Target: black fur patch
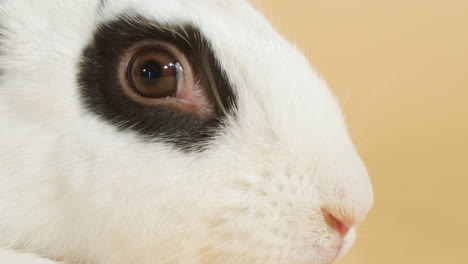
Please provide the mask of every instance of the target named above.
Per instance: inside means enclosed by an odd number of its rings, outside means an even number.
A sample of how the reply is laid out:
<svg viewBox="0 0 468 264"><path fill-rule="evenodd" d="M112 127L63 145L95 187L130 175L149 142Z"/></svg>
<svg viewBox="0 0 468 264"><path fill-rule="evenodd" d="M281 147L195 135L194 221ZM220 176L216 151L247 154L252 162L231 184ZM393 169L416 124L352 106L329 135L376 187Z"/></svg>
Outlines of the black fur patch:
<svg viewBox="0 0 468 264"><path fill-rule="evenodd" d="M93 40L83 52L78 79L82 98L87 110L91 111L107 122L111 123L122 131L129 130L139 133L144 139L152 141L160 141L172 144L181 149L191 151L201 151L219 131L223 125L225 114L217 103L210 88L207 70L212 72L217 90L228 114L233 114L236 102L233 90L223 70L219 65L216 58L207 41L198 29L190 25L172 26L164 25L139 17L123 17L114 21L101 25L95 33ZM172 43L185 53L194 69L196 78L201 82L216 110L216 117L209 120L204 120L194 115L183 113L168 107L144 105L136 102L125 95L118 82L118 65L120 56L132 45L143 40L161 40ZM208 65L203 65L202 60L208 61Z"/></svg>

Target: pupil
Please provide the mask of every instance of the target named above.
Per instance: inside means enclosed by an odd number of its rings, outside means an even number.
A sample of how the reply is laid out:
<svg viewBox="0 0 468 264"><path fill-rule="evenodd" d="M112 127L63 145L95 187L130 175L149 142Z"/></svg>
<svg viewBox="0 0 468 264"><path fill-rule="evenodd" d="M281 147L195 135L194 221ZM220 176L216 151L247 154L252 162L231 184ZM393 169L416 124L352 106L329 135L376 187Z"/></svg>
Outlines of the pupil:
<svg viewBox="0 0 468 264"><path fill-rule="evenodd" d="M140 75L145 83L149 85L154 85L162 75L162 70L160 64L154 61L149 61L143 65L140 71Z"/></svg>

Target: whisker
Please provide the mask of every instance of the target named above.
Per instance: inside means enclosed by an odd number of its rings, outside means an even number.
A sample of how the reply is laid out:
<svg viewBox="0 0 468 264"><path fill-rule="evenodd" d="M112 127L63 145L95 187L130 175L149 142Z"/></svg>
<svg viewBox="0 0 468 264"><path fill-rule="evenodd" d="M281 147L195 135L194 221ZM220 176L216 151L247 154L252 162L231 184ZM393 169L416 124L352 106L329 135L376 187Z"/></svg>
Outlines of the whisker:
<svg viewBox="0 0 468 264"><path fill-rule="evenodd" d="M216 250L224 246L230 242L232 241L227 241L225 242L224 242L213 248L195 258L195 260L201 259L202 258L215 250Z"/></svg>
<svg viewBox="0 0 468 264"><path fill-rule="evenodd" d="M398 72L389 77L389 78L385 83L373 87L371 92L367 97L365 100L364 104L362 105L357 113L353 119L349 124L349 130L351 131L359 121L362 117L363 114L375 100L373 100L379 92L387 90L390 88L399 75Z"/></svg>
<svg viewBox="0 0 468 264"><path fill-rule="evenodd" d="M214 75L211 70L209 66L208 59L205 57L203 57L202 66L203 64L206 72L207 72L207 76L209 81L210 87L212 91L216 101L224 115L228 115L226 108L222 101L219 93L218 88L214 79Z"/></svg>
<svg viewBox="0 0 468 264"><path fill-rule="evenodd" d="M368 133L372 135L362 139L364 137L360 135L354 137L354 141L356 142L356 147L360 150L364 150L365 148L364 147L369 145L369 143L376 139L380 133L381 132L390 127L398 120L387 120L385 123L381 124L376 128L373 129Z"/></svg>
<svg viewBox="0 0 468 264"><path fill-rule="evenodd" d="M174 260L178 258L178 262L176 263L180 263L182 257L187 254L192 252L206 245L208 245L212 243L213 242L209 241L204 243L198 244L197 246L190 248L192 249L186 250L184 247L184 249L181 253L177 255L167 259L160 263L157 264L165 264L169 263Z"/></svg>
<svg viewBox="0 0 468 264"><path fill-rule="evenodd" d="M119 256L128 252L142 247L149 244L154 244L154 243L165 239L170 238L185 232L194 228L198 226L198 224L194 224L187 227L185 228L176 232L174 232L166 236L155 238L157 239L151 239L150 241L146 241L133 246L121 251L113 254L105 258L104 261L105 262Z"/></svg>
<svg viewBox="0 0 468 264"><path fill-rule="evenodd" d="M346 89L345 94L342 100L340 100L341 102L341 107L343 110L344 111L348 102L349 97L351 93L351 87L353 86L349 85Z"/></svg>
<svg viewBox="0 0 468 264"><path fill-rule="evenodd" d="M250 250L248 249L245 250L241 253L240 253L236 256L232 258L226 262L222 263L225 264L234 263L236 262L232 262L243 256L247 254L246 253Z"/></svg>
<svg viewBox="0 0 468 264"><path fill-rule="evenodd" d="M377 93L380 89L373 89L371 93L369 94L365 100L365 103L361 106L359 110L353 119L350 123L349 128L349 130L352 130L355 125L359 122L362 117L363 114L369 107L374 101L373 99L374 99Z"/></svg>

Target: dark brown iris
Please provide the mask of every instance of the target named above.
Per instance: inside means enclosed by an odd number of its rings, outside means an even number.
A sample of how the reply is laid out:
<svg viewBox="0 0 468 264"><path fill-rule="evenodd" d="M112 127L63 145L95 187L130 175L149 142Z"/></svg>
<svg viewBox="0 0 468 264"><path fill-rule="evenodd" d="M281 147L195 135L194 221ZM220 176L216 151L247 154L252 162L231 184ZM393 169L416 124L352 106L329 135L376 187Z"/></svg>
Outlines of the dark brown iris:
<svg viewBox="0 0 468 264"><path fill-rule="evenodd" d="M157 49L149 49L138 53L130 60L127 69L127 74L130 85L135 92L144 97L151 98L160 98L171 97L176 94L178 86L178 76L179 64L173 56L167 52Z"/></svg>

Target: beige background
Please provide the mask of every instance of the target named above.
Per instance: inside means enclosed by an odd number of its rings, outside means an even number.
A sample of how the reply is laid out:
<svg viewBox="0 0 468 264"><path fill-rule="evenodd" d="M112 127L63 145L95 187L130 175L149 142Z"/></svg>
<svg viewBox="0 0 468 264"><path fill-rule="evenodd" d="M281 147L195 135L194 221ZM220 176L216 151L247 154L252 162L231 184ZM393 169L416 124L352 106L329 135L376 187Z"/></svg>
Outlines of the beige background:
<svg viewBox="0 0 468 264"><path fill-rule="evenodd" d="M373 210L360 230L360 236L354 249L339 264L468 263L468 1L460 0L252 0L288 39L296 43L305 52L316 69L323 75L342 102L355 141L368 167L374 185L376 202Z"/></svg>

